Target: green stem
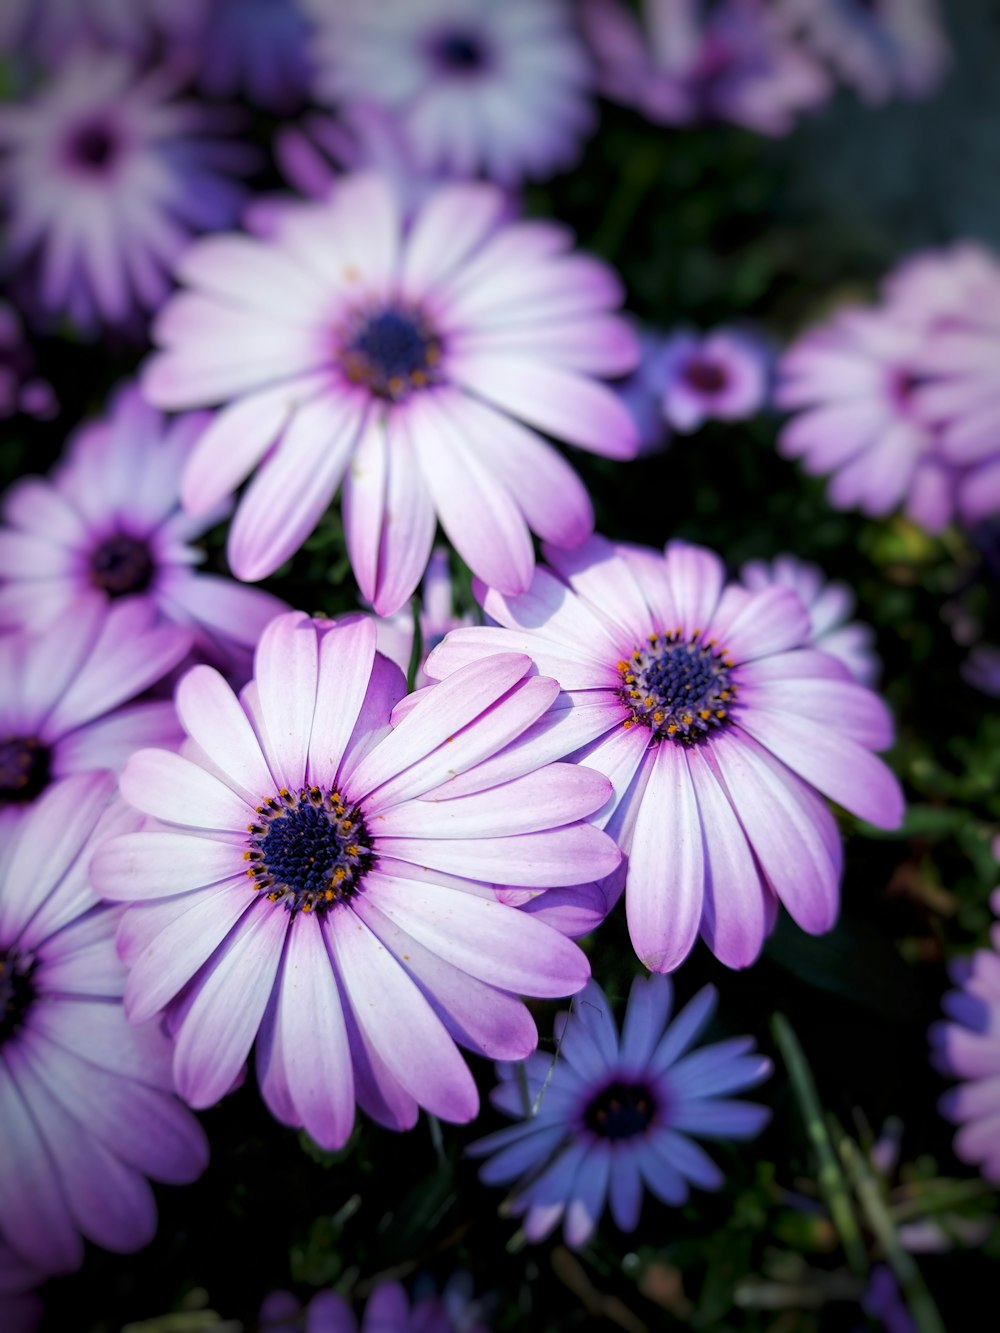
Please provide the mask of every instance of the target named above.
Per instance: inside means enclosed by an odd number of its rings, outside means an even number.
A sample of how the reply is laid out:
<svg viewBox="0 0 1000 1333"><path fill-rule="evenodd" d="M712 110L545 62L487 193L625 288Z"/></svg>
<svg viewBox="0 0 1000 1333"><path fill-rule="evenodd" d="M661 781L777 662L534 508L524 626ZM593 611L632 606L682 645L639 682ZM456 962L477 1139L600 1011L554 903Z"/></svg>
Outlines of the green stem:
<svg viewBox="0 0 1000 1333"><path fill-rule="evenodd" d="M412 693L414 689L417 675L419 671L423 655L423 637L420 616L421 603L418 595L414 595L411 601L411 608L413 624L413 638L410 658L407 671L407 692Z"/></svg>
<svg viewBox="0 0 1000 1333"><path fill-rule="evenodd" d="M783 1015L779 1013L772 1017L772 1030L786 1066L798 1102L809 1140L815 1150L818 1162L818 1182L844 1249L849 1266L859 1277L867 1274L868 1264L866 1250L854 1211L848 1187L828 1132L812 1074L802 1049L790 1025Z"/></svg>

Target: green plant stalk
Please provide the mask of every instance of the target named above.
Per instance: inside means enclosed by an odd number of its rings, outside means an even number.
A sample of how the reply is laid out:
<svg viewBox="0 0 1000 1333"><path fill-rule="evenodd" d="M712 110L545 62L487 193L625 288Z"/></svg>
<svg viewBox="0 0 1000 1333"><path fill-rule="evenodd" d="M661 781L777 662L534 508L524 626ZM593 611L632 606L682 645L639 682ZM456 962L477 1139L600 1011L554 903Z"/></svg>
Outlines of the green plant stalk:
<svg viewBox="0 0 1000 1333"><path fill-rule="evenodd" d="M415 687L416 678L419 671L423 655L423 638L420 617L421 605L419 595L414 595L411 601L411 609L413 625L413 638L410 658L407 670L407 692L412 693Z"/></svg>
<svg viewBox="0 0 1000 1333"><path fill-rule="evenodd" d="M867 1252L854 1211L849 1188L830 1138L813 1078L803 1051L789 1023L782 1014L776 1013L772 1019L772 1031L787 1069L801 1112L809 1140L816 1153L818 1164L818 1182L839 1236L850 1268L856 1275L865 1276L868 1270Z"/></svg>

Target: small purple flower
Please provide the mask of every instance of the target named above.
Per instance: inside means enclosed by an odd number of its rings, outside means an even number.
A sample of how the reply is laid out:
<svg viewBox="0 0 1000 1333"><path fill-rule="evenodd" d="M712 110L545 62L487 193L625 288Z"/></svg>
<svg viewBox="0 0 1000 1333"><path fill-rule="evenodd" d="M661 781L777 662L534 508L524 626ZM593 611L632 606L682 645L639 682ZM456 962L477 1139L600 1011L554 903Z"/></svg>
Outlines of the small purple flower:
<svg viewBox="0 0 1000 1333"><path fill-rule="evenodd" d="M228 175L246 169L255 154L245 146L203 137L212 124L211 113L193 104L170 101L170 78L161 70L140 77L125 58L89 51L70 61L31 101L0 107L0 188L8 221L3 253L8 268L31 263L30 304L41 315L66 315L89 333L101 326L133 327L142 312L157 308L169 291L169 270L195 233L227 226L238 216L245 192Z"/></svg>
<svg viewBox="0 0 1000 1333"><path fill-rule="evenodd" d="M970 958L956 960L951 967L952 979L959 989L947 993L942 1004L948 1020L935 1025L930 1032L933 1065L942 1073L963 1080L940 1100L939 1107L944 1117L960 1126L954 1142L954 1153L964 1162L978 1166L982 1177L1000 1185L1000 922L991 927L991 947L977 951ZM1000 917L1000 888L991 897L992 910ZM994 856L1000 855L1000 838L994 845Z"/></svg>
<svg viewBox="0 0 1000 1333"><path fill-rule="evenodd" d="M252 104L283 114L295 110L304 101L314 72L306 51L312 29L296 0L211 0L197 38L200 61L199 83L202 90L212 97L227 99L243 93Z"/></svg>
<svg viewBox="0 0 1000 1333"><path fill-rule="evenodd" d="M464 560L483 578L511 592L527 587L535 561L530 531L561 545L579 544L593 528L592 502L578 477L538 430L613 458L634 456L637 429L613 390L593 377L626 373L637 359L634 334L614 310L623 295L617 276L596 260L569 252L571 234L549 221L505 221L505 194L487 183L452 184L436 190L406 227L391 182L375 173L344 178L330 202L297 205L269 241L233 236L205 239L189 249L178 271L192 289L170 300L155 323L162 352L148 365L144 388L152 401L170 409L225 404L194 450L181 483L185 509L206 513L257 469L229 528L229 559L238 578L263 579L296 551L326 510L342 481L346 544L362 594L381 616L396 611L416 588L432 551L437 519Z"/></svg>
<svg viewBox="0 0 1000 1333"><path fill-rule="evenodd" d="M317 68L313 89L318 99L342 106L377 99L397 116L421 170L462 178L482 173L505 187L517 185L523 178L545 177L574 164L596 119L591 94L592 72L585 48L576 31L571 6L563 0L506 0L501 4L483 4L481 0L385 0L360 6L355 0L303 0L318 28L313 54Z"/></svg>
<svg viewBox="0 0 1000 1333"><path fill-rule="evenodd" d="M820 57L828 61L838 75L868 103L879 104L896 95L917 99L930 95L942 81L952 55L941 21L938 0L778 0L777 10L782 22L801 36L806 44Z"/></svg>
<svg viewBox="0 0 1000 1333"><path fill-rule="evenodd" d="M857 507L877 517L901 507L909 518L933 533L955 520L969 527L1000 511L1000 327L994 311L1000 296L1000 264L979 246L960 245L951 249L919 253L887 275L880 306L842 310L798 339L782 357L776 404L800 412L781 433L779 451L801 461L809 472L831 475L828 498L839 508Z"/></svg>
<svg viewBox="0 0 1000 1333"><path fill-rule="evenodd" d="M319 1292L307 1303L303 1325L301 1304L291 1293L280 1291L272 1292L262 1304L259 1323L260 1333L489 1333L476 1303L451 1280L440 1296L434 1294L411 1301L400 1283L383 1281L377 1284L369 1297L359 1324L348 1302L338 1293L327 1290Z"/></svg>
<svg viewBox="0 0 1000 1333"><path fill-rule="evenodd" d="M797 115L826 101L831 90L828 78L811 57L787 37L771 9L759 0L720 0L706 15L703 0L643 0L641 24L619 0L585 0L582 10L583 24L599 66L601 91L612 100L634 107L656 123L680 124L709 119L727 120L764 135L784 135L792 129Z"/></svg>
<svg viewBox="0 0 1000 1333"><path fill-rule="evenodd" d="M448 1121L469 1121L479 1109L475 1084L455 1042L492 1058L523 1059L538 1042L534 1023L517 995L562 996L582 988L590 971L585 956L557 931L496 900L495 884L549 888L611 873L621 856L610 838L582 820L607 800L607 779L570 765L538 767L511 782L491 777L509 744L541 718L559 690L555 682L528 675L528 657L500 655L424 693L392 730L389 716L406 689L400 670L375 652L376 625L362 615L334 625L291 612L270 622L256 651L256 675L238 699L212 667L195 666L177 686L177 710L191 741L182 755L149 749L133 756L120 780L124 798L156 822L103 846L94 863L95 881L108 898L132 901L119 933L119 947L131 970L124 1001L129 1018L140 1023L165 1010L176 1039L174 1069L179 1092L196 1107L212 1105L230 1090L256 1040L260 1091L274 1115L332 1149L344 1145L355 1121L355 1100L378 1122L394 1129L412 1128L420 1105Z"/></svg>
<svg viewBox="0 0 1000 1333"><path fill-rule="evenodd" d="M59 405L51 385L33 374L34 356L25 337L21 320L15 309L6 302L0 300L0 421L20 413L44 421L58 414Z"/></svg>
<svg viewBox="0 0 1000 1333"><path fill-rule="evenodd" d="M523 1066L499 1065L500 1082L490 1098L497 1108L521 1122L476 1141L469 1151L478 1156L493 1154L479 1172L485 1184L513 1184L513 1212L525 1216L524 1229L529 1241L541 1241L563 1220L566 1243L576 1248L589 1242L607 1203L617 1227L629 1233L637 1228L645 1189L672 1208L686 1203L690 1185L715 1191L724 1184L723 1172L690 1136L743 1140L756 1136L771 1115L767 1108L729 1097L761 1083L771 1073L771 1061L753 1053L753 1038L733 1038L687 1053L711 1018L717 996L714 987L705 987L670 1022L674 988L667 976L634 979L620 1037L606 995L593 980L575 999L571 1010L556 1017L556 1055L534 1053Z"/></svg>
<svg viewBox="0 0 1000 1333"><path fill-rule="evenodd" d="M827 580L820 568L784 553L769 563L759 560L747 562L740 571L741 582L754 593L773 585L789 587L796 592L809 614L811 631L806 643L831 654L845 666L853 679L863 685L873 686L880 673L881 665L874 648L874 633L870 626L850 619L855 607L855 594L844 582Z"/></svg>
<svg viewBox="0 0 1000 1333"><path fill-rule="evenodd" d="M529 591L513 597L477 586L477 598L496 625L453 630L427 661L427 673L440 679L498 652L528 652L539 671L558 680L564 692L554 711L523 745L513 747L501 771L513 778L519 765L570 756L610 777L615 792L595 821L616 837L627 859L611 884L625 887L627 919L634 948L650 971L667 972L683 962L699 933L725 965L742 968L755 961L782 901L798 924L812 934L829 930L836 919L842 862L841 835L822 794L881 828L898 827L904 803L896 778L872 752L892 744L892 720L880 698L854 681L836 658L807 645L812 628L806 609L792 589L772 586L756 593L726 582L721 559L703 548L673 541L665 552L612 544L596 535L574 553L544 548L552 568L537 568Z"/></svg>
<svg viewBox="0 0 1000 1333"><path fill-rule="evenodd" d="M4 832L58 777L98 769L119 770L133 750L144 745L175 745L181 737L171 702L128 702L151 687L183 659L190 646L190 634L176 626L154 626L150 606L135 602L119 602L106 611L96 600L81 604L70 616L38 634L10 633L0 635L0 678L4 686L0 699L0 831Z"/></svg>
<svg viewBox="0 0 1000 1333"><path fill-rule="evenodd" d="M426 658L451 629L475 623L468 614L460 617L454 613L452 581L450 576L447 551L438 547L431 556L422 584L422 605L419 615L422 640L422 659L416 674L415 687L422 688L432 683L424 669ZM414 628L412 611L405 607L390 617L377 619L377 648L404 672L408 672L413 648Z"/></svg>
<svg viewBox="0 0 1000 1333"><path fill-rule="evenodd" d="M69 442L68 454L51 479L25 478L8 491L2 510L7 527L0 529L0 628L43 629L57 619L73 615L81 602L96 599L107 608L124 598L142 602L162 621L177 623L192 633L195 651L223 669L247 677L253 648L267 622L287 607L271 595L217 575L196 572L203 556L189 541L226 515L225 506L197 520L180 510L179 489L181 472L208 420L204 414L180 418L169 426L131 385L118 393L106 418L81 428Z"/></svg>
<svg viewBox="0 0 1000 1333"><path fill-rule="evenodd" d="M662 410L667 422L680 434L698 430L707 419L744 420L758 413L767 404L770 372L770 355L761 341L733 330L719 329L701 336L689 333L679 333L670 338L664 350L664 383Z"/></svg>
<svg viewBox="0 0 1000 1333"><path fill-rule="evenodd" d="M119 912L99 907L88 880L88 863L104 836L139 823L120 803L108 805L116 787L112 775L77 774L51 786L17 828L0 829L0 1115L4 1128L4 1150L0 1158L0 1233L18 1258L46 1273L72 1272L83 1260L83 1236L115 1252L130 1252L150 1242L156 1227L156 1205L146 1177L173 1183L189 1182L201 1174L207 1162L207 1142L197 1122L172 1094L169 1043L156 1024L130 1028L120 1003L126 973L116 954L114 936Z"/></svg>
<svg viewBox="0 0 1000 1333"><path fill-rule="evenodd" d="M4 0L0 10L0 52L28 53L50 67L58 67L83 46L123 52L137 58L149 56L159 43L168 51L186 46L194 37L202 19L206 0L90 0Z"/></svg>

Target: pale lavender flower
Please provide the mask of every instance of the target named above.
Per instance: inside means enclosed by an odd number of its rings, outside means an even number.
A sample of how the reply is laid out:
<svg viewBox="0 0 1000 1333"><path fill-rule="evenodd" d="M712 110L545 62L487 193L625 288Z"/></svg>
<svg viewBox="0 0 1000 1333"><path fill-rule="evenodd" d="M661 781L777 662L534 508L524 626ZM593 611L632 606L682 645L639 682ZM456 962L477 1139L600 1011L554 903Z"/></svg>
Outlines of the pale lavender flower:
<svg viewBox="0 0 1000 1333"><path fill-rule="evenodd" d="M197 515L214 507L256 469L230 527L228 551L232 569L243 580L263 579L299 548L328 507L342 481L346 544L362 594L380 615L390 614L406 602L425 570L438 520L464 561L483 578L511 592L527 587L535 561L529 530L563 546L579 543L593 528L592 502L575 473L538 430L613 458L632 457L637 449L636 426L612 390L593 377L626 373L637 359L634 334L614 310L623 296L619 280L603 263L570 252L571 234L550 221L505 222L505 194L485 182L444 185L404 227L392 183L375 173L346 177L328 203L303 204L286 214L270 241L237 236L203 239L188 251L178 271L192 289L170 300L155 323L162 351L148 366L144 385L151 400L168 409L224 404L189 461L181 486L185 508Z"/></svg>
<svg viewBox="0 0 1000 1333"><path fill-rule="evenodd" d="M272 1292L262 1304L259 1323L260 1333L488 1333L488 1327L471 1295L452 1280L440 1295L432 1294L411 1300L400 1283L389 1281L378 1282L367 1301L360 1324L346 1299L334 1291L324 1290L313 1296L303 1312L301 1304L291 1293L280 1291Z"/></svg>
<svg viewBox="0 0 1000 1333"><path fill-rule="evenodd" d="M627 858L611 883L625 888L629 931L639 957L654 972L678 967L700 934L727 966L744 967L755 961L781 901L801 927L814 934L831 929L837 914L842 861L841 836L823 795L882 828L898 828L904 811L896 777L872 752L892 744L892 720L879 697L855 682L837 659L808 645L811 629L808 612L791 588L770 587L756 593L726 582L721 560L709 550L674 541L660 552L610 543L597 535L573 553L544 548L552 568L537 568L529 591L512 597L476 586L482 607L496 625L453 630L427 661L427 673L440 679L498 652L528 652L539 671L558 680L564 692L553 714L508 754L496 773L513 778L521 765L568 756L609 776L615 792L595 821L615 836Z"/></svg>
<svg viewBox="0 0 1000 1333"><path fill-rule="evenodd" d="M169 1042L156 1024L135 1028L127 1022L120 1002L126 973L116 953L114 937L119 911L100 907L89 882L88 863L103 838L140 822L114 798L115 783L111 774L78 774L52 785L17 827L0 828L0 1115L4 1128L4 1150L0 1158L0 1230L7 1245L25 1262L46 1273L72 1272L83 1260L83 1237L115 1252L130 1252L150 1242L156 1227L156 1204L146 1177L177 1184L194 1180L207 1164L207 1142L196 1120L172 1094Z"/></svg>
<svg viewBox="0 0 1000 1333"><path fill-rule="evenodd" d="M951 50L942 25L938 0L777 0L777 13L788 28L797 33L818 56L828 61L835 72L869 104L880 104L895 96L921 98L929 95L938 87L950 63Z"/></svg>
<svg viewBox="0 0 1000 1333"><path fill-rule="evenodd" d="M105 53L85 52L67 64L32 100L0 107L0 189L8 222L3 251L7 267L30 265L30 299L33 313L67 316L89 332L101 325L134 326L141 312L157 308L167 294L171 267L195 233L227 226L237 217L245 194L229 175L244 170L256 155L247 146L204 137L213 122L211 113L195 104L171 101L171 78L161 70L139 77L129 60Z"/></svg>
<svg viewBox="0 0 1000 1333"><path fill-rule="evenodd" d="M880 661L874 649L874 633L870 626L850 619L855 607L855 595L848 585L839 581L828 581L820 568L783 553L769 563L762 560L749 561L743 565L739 575L744 586L755 592L773 585L789 587L798 594L809 615L810 631L807 643L835 656L847 669L853 679L864 685L873 685L880 674Z"/></svg>
<svg viewBox="0 0 1000 1333"><path fill-rule="evenodd" d="M942 1005L948 1020L935 1025L930 1032L933 1065L942 1073L963 1080L940 1099L939 1108L945 1117L959 1126L954 1143L955 1155L965 1162L977 1166L982 1177L1000 1185L1000 922L991 927L991 947L977 951L969 958L956 960L951 966L951 978L958 988L945 995ZM992 912L1000 917L1000 888L991 897ZM1000 838L994 845L994 855L1000 859Z"/></svg>
<svg viewBox="0 0 1000 1333"><path fill-rule="evenodd" d="M431 556L422 584L422 602L419 614L422 640L422 658L416 674L415 687L422 688L432 683L424 669L425 659L451 629L475 623L468 613L460 617L454 612L452 581L450 576L447 551L438 547ZM414 638L413 614L409 608L403 608L391 617L377 619L377 648L405 673L409 670Z"/></svg>
<svg viewBox="0 0 1000 1333"><path fill-rule="evenodd" d="M373 0L361 6L353 0L302 0L318 27L313 53L317 68L313 90L319 99L342 106L376 99L396 114L420 169L464 178L481 173L508 187L527 177L543 177L574 165L596 118L591 96L592 72L587 53L575 27L571 6L563 0L510 0L485 4L480 0Z"/></svg>
<svg viewBox="0 0 1000 1333"><path fill-rule="evenodd" d="M95 882L106 897L130 901L117 942L130 971L124 1005L135 1023L165 1012L176 1039L174 1069L178 1090L196 1107L212 1105L232 1088L255 1041L257 1076L265 1102L279 1121L304 1128L326 1148L340 1148L352 1132L356 1102L379 1123L397 1129L413 1127L420 1106L449 1121L468 1121L479 1109L475 1083L455 1042L493 1058L523 1059L538 1042L534 1022L517 995L562 996L582 988L590 971L585 956L556 930L497 900L494 884L559 887L611 872L621 857L610 838L582 820L607 800L608 780L571 765L537 767L509 783L490 777L505 748L544 714L559 690L555 682L528 675L531 663L524 655L503 654L423 693L393 729L389 717L406 689L400 670L375 652L375 623L362 615L335 625L292 612L271 622L258 645L255 677L238 700L212 667L195 666L176 688L177 709L190 740L183 754L147 749L133 756L119 781L124 797L154 822L102 846L94 862Z"/></svg>
<svg viewBox="0 0 1000 1333"><path fill-rule="evenodd" d="M144 745L175 745L181 737L171 702L128 703L163 677L187 654L190 634L176 626L155 627L148 604L119 602L106 612L99 602L90 600L40 634L10 633L0 635L0 678L4 686L0 699L0 833L6 836L8 824L19 821L28 807L58 778L95 769L119 770L133 750Z"/></svg>
<svg viewBox="0 0 1000 1333"><path fill-rule="evenodd" d="M767 405L770 374L770 353L761 341L734 330L719 329L702 335L681 332L670 337L664 351L664 386L661 407L666 420L679 434L698 430L708 418L729 421L748 419Z"/></svg>
<svg viewBox="0 0 1000 1333"><path fill-rule="evenodd" d="M1000 321L995 313L1000 294L1000 265L985 249L965 244L912 257L887 276L880 306L845 309L800 337L782 357L776 404L800 412L783 430L778 449L817 474L832 474L828 492L832 504L880 516L901 507L910 519L935 533L954 520L969 527L1000 511Z"/></svg>
<svg viewBox="0 0 1000 1333"><path fill-rule="evenodd" d="M198 31L199 85L209 96L227 99L242 94L253 104L283 114L296 109L306 98L313 73L307 50L312 29L298 0L208 0L204 20Z"/></svg>
<svg viewBox="0 0 1000 1333"><path fill-rule="evenodd" d="M31 55L49 66L58 66L83 46L123 52L137 58L150 55L159 44L169 54L173 49L186 47L196 34L202 20L206 0L108 0L4 0L0 10L0 51Z"/></svg>
<svg viewBox="0 0 1000 1333"><path fill-rule="evenodd" d="M204 555L189 543L226 514L227 506L196 520L179 509L180 474L208 420L205 414L185 416L170 424L130 384L117 394L106 417L82 427L70 440L67 454L49 481L35 476L19 481L7 494L1 511L7 526L0 529L0 628L42 629L63 617L72 616L81 602L97 599L105 608L124 598L146 603L155 616L190 630L197 654L245 679L256 642L266 622L288 607L269 594L214 574L197 572Z"/></svg>
<svg viewBox="0 0 1000 1333"><path fill-rule="evenodd" d="M792 129L797 115L823 103L830 94L830 82L818 64L785 34L771 9L759 0L721 0L708 11L702 0L642 0L641 23L620 0L583 0L583 23L599 66L601 91L610 99L634 107L654 123L681 124L708 119L731 121L763 135L783 135Z"/></svg>
<svg viewBox="0 0 1000 1333"><path fill-rule="evenodd" d="M723 1186L724 1174L691 1136L740 1140L755 1137L771 1115L767 1108L729 1096L757 1085L771 1073L771 1061L753 1053L753 1038L734 1038L688 1053L710 1019L717 997L713 986L705 987L671 1020L673 989L670 978L657 976L634 980L620 1036L605 993L593 980L556 1019L556 1054L533 1053L523 1067L499 1065L500 1083L490 1097L495 1107L521 1122L489 1135L470 1146L474 1156L492 1155L479 1172L485 1184L512 1184L512 1212L523 1217L528 1240L542 1241L563 1219L565 1242L577 1248L591 1239L607 1204L617 1227L629 1233L637 1229L645 1190L673 1208L687 1202L690 1185L715 1191Z"/></svg>
<svg viewBox="0 0 1000 1333"><path fill-rule="evenodd" d="M15 308L4 301L0 301L0 421L19 413L43 420L53 417L58 413L58 402L51 385L46 381L34 375L34 355L25 337L21 320Z"/></svg>

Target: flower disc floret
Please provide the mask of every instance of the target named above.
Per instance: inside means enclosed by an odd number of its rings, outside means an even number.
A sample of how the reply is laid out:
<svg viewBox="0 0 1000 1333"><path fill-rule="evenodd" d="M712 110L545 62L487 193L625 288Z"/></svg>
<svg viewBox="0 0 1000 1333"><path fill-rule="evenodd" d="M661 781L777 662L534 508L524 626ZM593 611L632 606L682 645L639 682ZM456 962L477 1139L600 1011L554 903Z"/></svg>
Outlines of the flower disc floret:
<svg viewBox="0 0 1000 1333"><path fill-rule="evenodd" d="M90 580L94 587L112 597L122 596L147 591L153 579L155 570L154 562L147 542L120 532L101 540L92 551L90 558Z"/></svg>
<svg viewBox="0 0 1000 1333"><path fill-rule="evenodd" d="M26 1013L30 1007L35 994L32 977L37 960L22 954L17 948L0 949L0 1047L20 1029Z"/></svg>
<svg viewBox="0 0 1000 1333"><path fill-rule="evenodd" d="M702 643L699 629L688 639L680 629L667 633L654 633L626 659L617 664L622 680L620 697L631 713L623 724L626 728L638 724L646 727L656 741L665 739L682 744L696 744L727 721L737 689L733 676L733 660L713 641Z"/></svg>
<svg viewBox="0 0 1000 1333"><path fill-rule="evenodd" d="M249 825L249 848L243 855L251 863L247 871L255 891L264 893L269 901L283 904L289 912L323 911L346 900L358 890L367 872L377 864L370 837L359 808L346 810L339 793L313 787L292 793L285 789L256 809L257 820Z"/></svg>
<svg viewBox="0 0 1000 1333"><path fill-rule="evenodd" d="M616 1078L606 1087L595 1093L588 1102L583 1113L583 1126L597 1137L612 1142L634 1138L647 1132L654 1121L659 1109L656 1091L647 1081Z"/></svg>
<svg viewBox="0 0 1000 1333"><path fill-rule="evenodd" d="M392 402L398 402L414 390L426 388L440 378L441 342L429 320L418 309L389 308L348 320L337 358L348 380L369 389L376 397Z"/></svg>
<svg viewBox="0 0 1000 1333"><path fill-rule="evenodd" d="M14 736L0 740L0 804L7 802L15 803L32 801L44 790L51 776L51 755L49 749L34 736Z"/></svg>

